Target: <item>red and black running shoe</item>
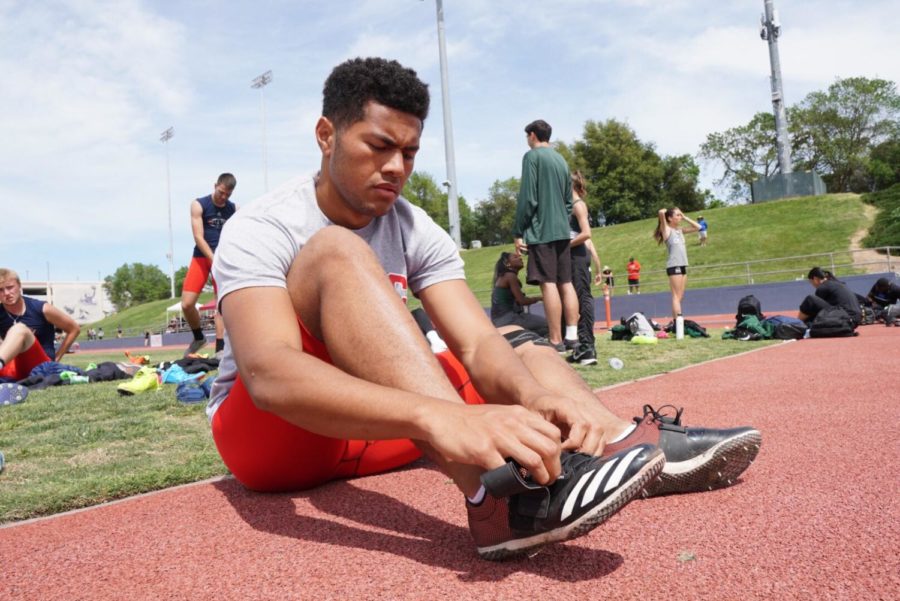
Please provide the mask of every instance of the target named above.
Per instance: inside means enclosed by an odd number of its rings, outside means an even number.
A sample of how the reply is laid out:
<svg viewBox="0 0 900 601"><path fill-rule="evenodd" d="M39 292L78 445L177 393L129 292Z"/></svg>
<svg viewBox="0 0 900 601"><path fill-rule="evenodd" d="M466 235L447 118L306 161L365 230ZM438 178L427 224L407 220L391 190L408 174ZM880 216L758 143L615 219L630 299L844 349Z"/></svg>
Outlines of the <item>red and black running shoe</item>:
<svg viewBox="0 0 900 601"><path fill-rule="evenodd" d="M634 418L637 425L634 431L623 440L606 446L603 456L609 456L638 443L647 443L657 445L665 453L666 463L659 479L647 486L643 494L647 497L669 494L706 491L731 486L756 458L761 446L761 433L752 427L742 427L727 429L717 429L683 426L681 422L682 410L667 404L658 410L645 404L643 416ZM663 413L670 408L674 415Z"/></svg>
<svg viewBox="0 0 900 601"><path fill-rule="evenodd" d="M475 541L479 555L484 559L497 560L534 553L538 548L550 543L572 539L587 533L604 522L641 493L645 486L657 478L665 462L662 452L654 446L641 444L604 458L581 453L563 452L561 458L563 472L557 480L548 486L537 485L514 461L481 476L487 492L483 501L478 506L467 501L469 527Z"/></svg>

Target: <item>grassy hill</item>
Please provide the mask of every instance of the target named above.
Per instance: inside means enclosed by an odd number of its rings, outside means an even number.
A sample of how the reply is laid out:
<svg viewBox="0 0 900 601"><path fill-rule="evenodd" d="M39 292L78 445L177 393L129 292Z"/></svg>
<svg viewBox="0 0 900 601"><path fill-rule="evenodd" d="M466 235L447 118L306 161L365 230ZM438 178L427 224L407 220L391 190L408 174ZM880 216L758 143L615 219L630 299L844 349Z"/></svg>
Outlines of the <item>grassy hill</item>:
<svg viewBox="0 0 900 601"><path fill-rule="evenodd" d="M855 194L835 194L721 208L701 212L709 224L709 244L699 248L696 235L688 236L689 284L692 288L747 283L747 261L806 255L820 255L785 261L776 261L753 267L752 277L755 283L804 277L811 266L818 265L829 267L833 258L823 253L848 250L852 235L867 223L860 198ZM631 255L642 264L642 292L669 290L664 270L667 256L665 246L658 246L652 236L657 222L653 218L639 221L594 229L592 238L602 262L612 268L621 294L626 288L626 265ZM510 245L463 251L469 284L484 305L489 303L493 267L501 251L513 250ZM839 266L853 263L849 252L835 252L832 263ZM837 272L840 276L855 273L854 269L838 267ZM760 271L790 270L790 274L765 274ZM704 266L730 264L726 267L710 268ZM527 286L525 291L536 293L536 289ZM690 217L696 220L698 213L691 213Z"/></svg>
<svg viewBox="0 0 900 601"><path fill-rule="evenodd" d="M166 299L150 302L135 306L114 314L100 321L82 326L82 333L80 337L84 341L87 337L86 333L89 327L103 328L106 338L114 337L118 327L122 326L125 336L141 336L147 328L157 332L166 325L166 308L176 303L179 299ZM213 293L202 293L199 302L202 304L213 298Z"/></svg>
<svg viewBox="0 0 900 601"><path fill-rule="evenodd" d="M754 267L750 276L755 283L804 277L811 266L845 265L853 262L848 251L852 235L866 224L861 198L854 194L832 194L768 202L755 205L743 205L702 211L709 225L709 244L702 248L698 246L696 236L688 236L689 284L692 288L747 283L747 261L805 255L819 255L794 260L774 261ZM655 218L593 229L593 240L603 263L611 267L621 291L626 290L625 267L631 255L642 264L642 292L669 290L664 272L666 257L665 247L657 245L652 236L656 223ZM512 244L463 251L469 285L484 306L489 305L494 264L502 251L512 251ZM175 302L169 299L131 308L91 325L103 328L109 337L120 323L127 332L142 333L146 327L158 327L165 323L165 308ZM838 267L838 275L856 273L853 269ZM789 274L760 273L766 271L790 270ZM537 288L526 287L526 293L537 294ZM208 300L211 295L202 295L201 302ZM719 264L727 266L714 268L704 267ZM836 250L833 256L823 254Z"/></svg>

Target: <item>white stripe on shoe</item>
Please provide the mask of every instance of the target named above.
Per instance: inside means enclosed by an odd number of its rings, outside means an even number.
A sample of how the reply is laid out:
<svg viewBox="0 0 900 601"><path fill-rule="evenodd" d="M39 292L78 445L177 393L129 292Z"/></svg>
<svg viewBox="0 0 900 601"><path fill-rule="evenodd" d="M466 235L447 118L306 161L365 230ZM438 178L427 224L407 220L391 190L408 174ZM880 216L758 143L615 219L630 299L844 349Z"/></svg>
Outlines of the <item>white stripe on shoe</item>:
<svg viewBox="0 0 900 601"><path fill-rule="evenodd" d="M569 494L563 508L560 521L564 521L571 515L581 488L584 486L594 473L594 470L591 471L583 475Z"/></svg>
<svg viewBox="0 0 900 601"><path fill-rule="evenodd" d="M634 449L625 456L616 468L606 485L603 492L608 492L619 485L626 471L630 464L637 455L644 449L639 447Z"/></svg>
<svg viewBox="0 0 900 601"><path fill-rule="evenodd" d="M606 475L618 461L618 459L612 459L604 463L596 476L586 490L580 506L584 506L593 501L599 488L599 487Z"/></svg>

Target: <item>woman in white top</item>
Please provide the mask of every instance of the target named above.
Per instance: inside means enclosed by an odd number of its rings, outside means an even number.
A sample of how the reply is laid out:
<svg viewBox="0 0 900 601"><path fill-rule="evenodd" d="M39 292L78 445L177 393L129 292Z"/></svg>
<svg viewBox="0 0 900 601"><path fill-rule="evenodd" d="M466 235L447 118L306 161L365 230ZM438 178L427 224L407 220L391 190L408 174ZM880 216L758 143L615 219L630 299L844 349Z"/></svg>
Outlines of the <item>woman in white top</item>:
<svg viewBox="0 0 900 601"><path fill-rule="evenodd" d="M672 294L672 304L673 320L683 313L681 305L686 286L688 262L684 234L699 231L700 227L698 223L685 216L679 208L675 207L667 209L660 209L658 213L659 222L653 236L659 244L666 243L668 254L666 269ZM691 227L683 228L679 227L682 220L687 221Z"/></svg>

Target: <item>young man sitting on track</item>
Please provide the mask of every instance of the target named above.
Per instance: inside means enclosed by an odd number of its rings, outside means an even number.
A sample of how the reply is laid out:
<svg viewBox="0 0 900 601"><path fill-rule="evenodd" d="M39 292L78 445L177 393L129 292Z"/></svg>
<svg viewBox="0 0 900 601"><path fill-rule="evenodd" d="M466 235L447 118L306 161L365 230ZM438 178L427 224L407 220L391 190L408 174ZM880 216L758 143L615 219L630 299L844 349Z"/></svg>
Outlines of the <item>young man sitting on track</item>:
<svg viewBox="0 0 900 601"><path fill-rule="evenodd" d="M61 360L80 333L80 326L68 315L51 304L22 294L21 282L17 273L10 269L0 268L0 336L0 378L11 380L21 380L27 378L33 368L45 362ZM64 337L58 349L54 348L55 328L64 331Z"/></svg>
<svg viewBox="0 0 900 601"><path fill-rule="evenodd" d="M338 478L372 474L401 466L426 453L465 494L471 532L481 557L499 559L530 552L544 544L576 537L596 527L656 480L665 462L664 430L681 427L650 415L637 428L608 411L556 354L525 340L515 352L521 333L511 333L512 343L494 328L464 281L463 265L452 239L422 211L398 196L413 168L429 103L428 89L412 71L385 59L354 59L337 66L325 82L323 110L314 131L323 158L318 173L293 179L237 213L225 226L213 267L226 331L225 353L208 408L214 440L226 466L247 487L260 491L301 490ZM752 451L731 452L732 431L706 431L694 442L688 429L676 451L696 455L697 441L729 449L728 461L744 470L758 449L758 432L741 429L736 438L757 441ZM404 304L409 291L418 296L451 351L443 370ZM444 370L459 378L463 368L488 404L464 404Z"/></svg>

